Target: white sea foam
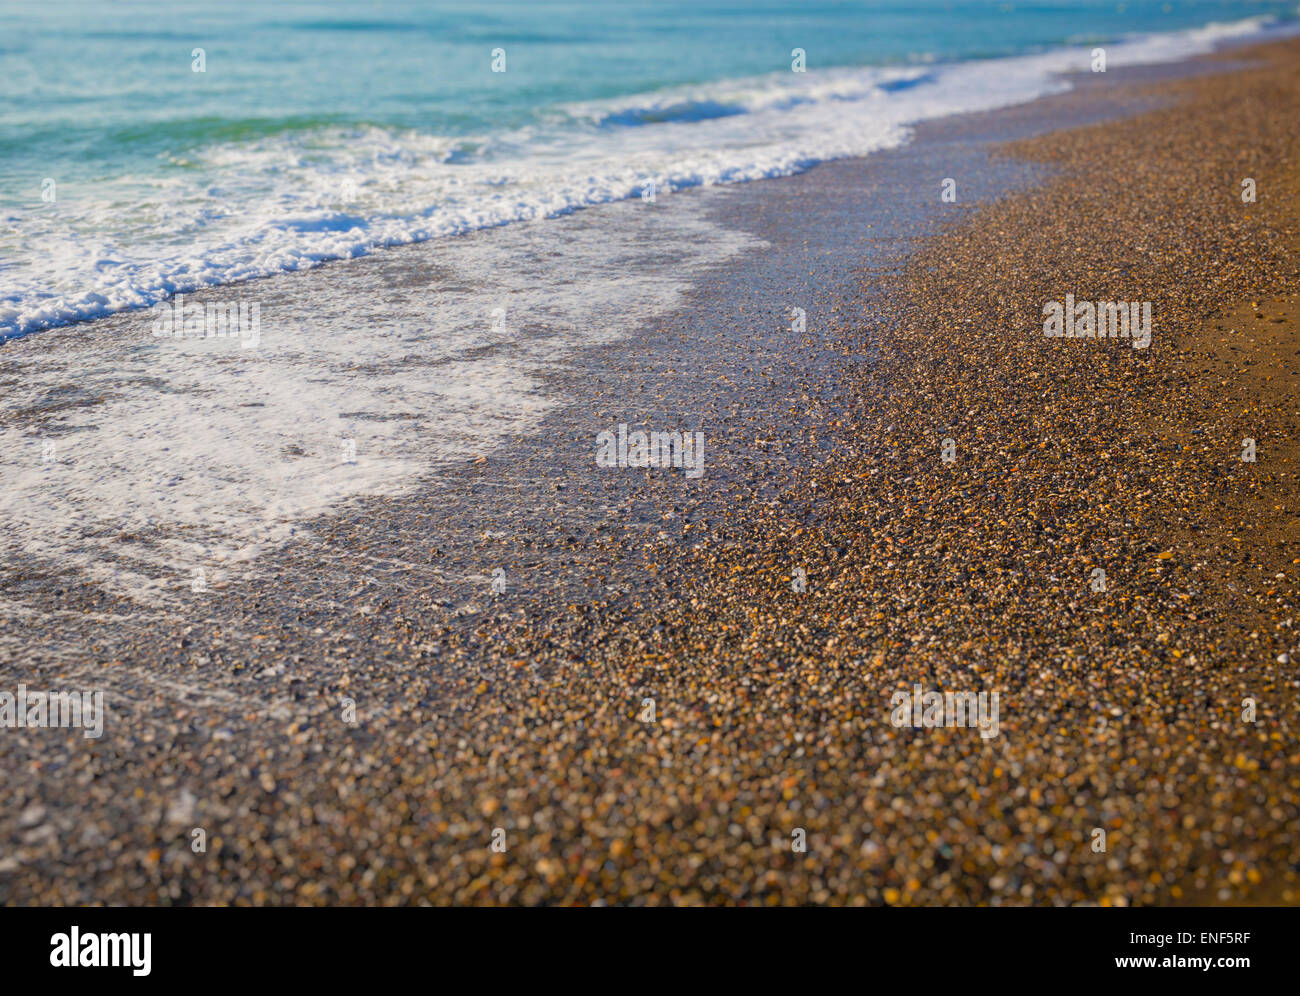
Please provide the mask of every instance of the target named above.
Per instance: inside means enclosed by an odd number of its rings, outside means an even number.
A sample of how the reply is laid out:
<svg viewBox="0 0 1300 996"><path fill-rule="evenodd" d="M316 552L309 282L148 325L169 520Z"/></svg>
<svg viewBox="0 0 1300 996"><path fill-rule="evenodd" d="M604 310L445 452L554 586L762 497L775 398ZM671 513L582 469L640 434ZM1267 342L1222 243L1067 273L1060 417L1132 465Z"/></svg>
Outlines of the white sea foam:
<svg viewBox="0 0 1300 996"><path fill-rule="evenodd" d="M558 109L536 127L459 139L380 128L327 128L197 149L182 169L60 188L58 201L16 216L0 238L0 337L155 303L173 293L314 266L322 261L501 224L563 214L584 206L636 196L653 179L657 192L785 175L825 160L866 154L905 142L913 124L941 116L1008 106L1068 88L1060 74L1089 68L1091 44L1039 54L945 65L819 70L713 83ZM1260 17L1184 31L1142 36L1106 46L1109 66L1173 61L1211 50L1219 42L1258 35L1270 21Z"/></svg>
<svg viewBox="0 0 1300 996"><path fill-rule="evenodd" d="M95 328L89 349L80 329L61 329L11 342L0 353L9 387L0 395L0 562L55 570L70 581L78 577L159 607L188 589L197 568L213 587L246 579L258 555L302 531L303 520L363 496L400 494L445 463L489 453L515 434L527 433L562 400L545 374L563 367L577 348L611 343L681 302L681 295L701 270L763 243L707 222L703 203L680 201L668 212L637 203L614 204L603 212L441 241L304 276L283 276L209 293L260 302L261 344L248 350L238 338L155 338L148 311L114 316ZM344 463L342 445L355 442L355 463ZM0 613L23 610L0 603Z"/></svg>

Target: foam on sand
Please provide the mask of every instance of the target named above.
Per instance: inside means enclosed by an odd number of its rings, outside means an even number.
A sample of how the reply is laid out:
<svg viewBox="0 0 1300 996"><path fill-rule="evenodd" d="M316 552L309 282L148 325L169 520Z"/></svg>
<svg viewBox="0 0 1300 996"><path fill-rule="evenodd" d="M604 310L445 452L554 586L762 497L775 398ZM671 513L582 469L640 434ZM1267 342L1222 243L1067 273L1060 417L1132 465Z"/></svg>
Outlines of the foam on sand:
<svg viewBox="0 0 1300 996"><path fill-rule="evenodd" d="M563 399L545 375L563 367L575 349L615 342L657 314L677 306L691 279L758 242L705 221L700 202L678 199L671 211L637 201L547 224L524 225L416 247L307 275L288 275L220 290L217 297L260 302L261 345L249 350L236 338L160 338L152 335L149 311L118 316L88 329L60 330L11 342L3 350L8 385L0 399L0 560L80 576L149 604L165 605L170 593L189 587L198 567L210 586L238 580L258 554L293 537L304 520L360 496L401 494L447 461L473 459L532 427ZM355 443L355 463L344 463L347 440Z"/></svg>

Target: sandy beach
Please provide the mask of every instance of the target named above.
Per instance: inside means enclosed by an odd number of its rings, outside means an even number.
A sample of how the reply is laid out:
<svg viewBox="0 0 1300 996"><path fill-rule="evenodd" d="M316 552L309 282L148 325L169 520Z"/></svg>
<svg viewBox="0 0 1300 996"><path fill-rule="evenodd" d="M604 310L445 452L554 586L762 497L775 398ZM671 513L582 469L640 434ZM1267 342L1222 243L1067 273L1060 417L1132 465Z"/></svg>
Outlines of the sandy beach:
<svg viewBox="0 0 1300 996"><path fill-rule="evenodd" d="M6 343L0 350L4 424L35 446L91 439L97 483L11 477L0 500L7 530L30 530L41 546L0 566L0 671L8 687L104 689L105 732L8 730L0 745L9 805L0 808L0 901L15 904L628 904L1031 905L1295 904L1300 897L1300 641L1294 627L1300 573L1299 320L1300 42L1281 42L1155 69L1120 70L1024 106L923 124L910 145L791 176L589 209L546 224L470 232L455 253L425 243L194 295L198 302L233 300L257 286L277 360L326 404L367 383L351 415L357 460L337 466L338 426L230 403L258 372L237 351L181 364L137 311ZM257 483L222 522L59 519L113 497L146 514L113 471L150 458L149 425L193 435L209 407L213 444L283 454L287 432L301 430L302 477ZM620 428L704 433L704 470L597 466L597 435ZM1069 301L1150 303L1150 340L1045 336L1044 305ZM477 323L486 305L466 289L489 273L511 331L449 346L418 322ZM983 694L998 712L983 728L923 723L925 691ZM411 366L483 372L487 361L503 403L452 390L414 394ZM293 529L264 528L279 493L293 495ZM356 308L323 317L318 303L342 283ZM311 324L350 330L345 342L294 338ZM99 336L90 373L78 343ZM578 335L574 354L545 346Z"/></svg>

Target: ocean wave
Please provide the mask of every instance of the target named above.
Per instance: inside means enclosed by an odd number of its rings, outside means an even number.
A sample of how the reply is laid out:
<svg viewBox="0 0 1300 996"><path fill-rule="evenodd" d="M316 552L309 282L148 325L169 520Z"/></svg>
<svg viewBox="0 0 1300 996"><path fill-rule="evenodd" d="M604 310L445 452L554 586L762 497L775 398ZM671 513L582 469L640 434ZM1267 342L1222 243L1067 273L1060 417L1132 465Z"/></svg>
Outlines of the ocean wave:
<svg viewBox="0 0 1300 996"><path fill-rule="evenodd" d="M916 123L947 115L996 109L1069 88L1062 74L1089 68L1089 45L995 59L948 63L919 60L903 65L822 69L708 83L560 107L539 115L534 124L494 133L453 136L320 119L291 120L279 129L260 119L242 120L183 155L161 155L153 172L98 178L60 190L58 201L18 215L18 223L0 237L0 256L8 260L0 293L0 339L155 303L177 293L311 266L384 248L508 223L556 216L603 202L706 185L788 175L822 161L869 154L904 143ZM1275 19L1263 16L1176 32L1126 37L1106 45L1113 66L1172 61L1210 51L1222 41L1259 36Z"/></svg>

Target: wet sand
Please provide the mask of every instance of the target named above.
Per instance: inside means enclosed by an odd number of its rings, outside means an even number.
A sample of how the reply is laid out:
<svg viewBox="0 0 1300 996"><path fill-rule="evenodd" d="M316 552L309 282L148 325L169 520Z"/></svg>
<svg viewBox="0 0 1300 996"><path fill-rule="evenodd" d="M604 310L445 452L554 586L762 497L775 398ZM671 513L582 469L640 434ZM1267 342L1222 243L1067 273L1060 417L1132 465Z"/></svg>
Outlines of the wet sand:
<svg viewBox="0 0 1300 996"><path fill-rule="evenodd" d="M6 566L5 679L50 688L92 681L108 689L112 722L100 742L60 731L6 731L0 743L13 802L0 816L0 897L10 902L1148 903L1294 901L1299 857L1296 722L1296 643L1295 262L1296 47L1251 52L1271 66L1119 90L1109 80L1028 108L931 125L910 149L709 194L709 216L768 244L710 270L683 305L627 341L553 373L581 400L511 447L445 467L412 496L371 498L328 517L207 601L180 591L167 611L148 614L113 592L27 567ZM707 432L706 475L595 468L593 436L621 421ZM1065 297L1152 301L1153 344L1044 338L1042 304ZM913 688L999 693L1000 730L894 727L889 697ZM1103 121L987 151L985 141L1044 131L1044 121ZM789 308L806 303L807 332L791 332ZM957 204L938 200L942 177L957 179ZM1257 203L1240 202L1241 177L1257 180ZM208 851L190 850L192 828L207 830ZM1240 461L1245 436L1257 439L1257 462Z"/></svg>

